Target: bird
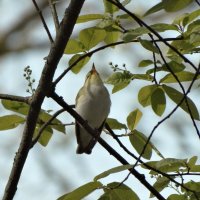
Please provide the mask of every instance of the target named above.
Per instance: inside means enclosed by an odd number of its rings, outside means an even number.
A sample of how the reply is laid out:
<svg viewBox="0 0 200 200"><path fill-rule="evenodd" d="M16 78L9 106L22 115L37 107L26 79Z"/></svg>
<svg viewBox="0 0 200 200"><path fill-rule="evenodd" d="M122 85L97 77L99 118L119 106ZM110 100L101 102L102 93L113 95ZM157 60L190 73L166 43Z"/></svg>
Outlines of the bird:
<svg viewBox="0 0 200 200"><path fill-rule="evenodd" d="M95 138L90 134L75 120L75 129L77 142L78 146L76 152L77 154L81 154L85 153L87 154L91 154L92 150L101 134L103 128L106 120L110 111L111 103L110 97L109 93L96 69L94 63L92 67L92 68L88 73L86 77L85 82L83 86L79 91L76 97L75 109L78 114L89 124L90 127L98 131L96 132L98 133Z"/></svg>

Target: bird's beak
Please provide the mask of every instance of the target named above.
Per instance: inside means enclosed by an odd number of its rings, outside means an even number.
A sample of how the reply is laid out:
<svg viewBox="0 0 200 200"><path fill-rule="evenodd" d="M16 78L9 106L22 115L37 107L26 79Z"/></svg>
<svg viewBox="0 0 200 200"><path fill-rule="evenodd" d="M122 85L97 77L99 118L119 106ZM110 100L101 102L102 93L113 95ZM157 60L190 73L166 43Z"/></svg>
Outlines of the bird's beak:
<svg viewBox="0 0 200 200"><path fill-rule="evenodd" d="M91 70L91 74L98 74L95 68L94 62Z"/></svg>

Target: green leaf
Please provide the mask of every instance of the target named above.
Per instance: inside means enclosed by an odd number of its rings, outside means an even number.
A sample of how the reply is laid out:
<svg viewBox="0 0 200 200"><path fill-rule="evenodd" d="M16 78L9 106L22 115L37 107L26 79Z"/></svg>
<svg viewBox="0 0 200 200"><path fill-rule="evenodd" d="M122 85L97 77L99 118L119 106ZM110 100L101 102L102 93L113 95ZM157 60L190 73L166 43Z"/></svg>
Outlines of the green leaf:
<svg viewBox="0 0 200 200"><path fill-rule="evenodd" d="M166 106L166 100L165 95L162 89L158 87L159 88L156 88L153 92L151 96L151 105L153 110L158 116L162 116L163 112L164 113Z"/></svg>
<svg viewBox="0 0 200 200"><path fill-rule="evenodd" d="M127 129L126 125L121 123L117 120L112 118L107 118L106 121L107 124L108 122L109 127L114 130L116 130Z"/></svg>
<svg viewBox="0 0 200 200"><path fill-rule="evenodd" d="M167 199L168 200L188 200L188 199L187 195L175 194L170 195Z"/></svg>
<svg viewBox="0 0 200 200"><path fill-rule="evenodd" d="M154 63L152 60L144 60L140 61L140 62L138 66L139 67L146 67Z"/></svg>
<svg viewBox="0 0 200 200"><path fill-rule="evenodd" d="M112 92L113 93L114 93L124 88L130 83L132 76L129 72L123 71L125 72L117 72L112 74L106 81L107 84L111 84L114 85Z"/></svg>
<svg viewBox="0 0 200 200"><path fill-rule="evenodd" d="M188 181L190 182L188 182L184 184L183 185L190 190L197 192L200 192L200 182ZM182 187L182 191L186 191L187 192L184 187L183 189Z"/></svg>
<svg viewBox="0 0 200 200"><path fill-rule="evenodd" d="M200 16L200 9L196 10L190 13L188 13L184 16L183 21L183 26L185 26L195 19L196 18Z"/></svg>
<svg viewBox="0 0 200 200"><path fill-rule="evenodd" d="M105 13L108 13L113 14L113 13L118 11L119 9L119 8L106 0L103 0Z"/></svg>
<svg viewBox="0 0 200 200"><path fill-rule="evenodd" d="M120 34L120 32L118 31L106 31L106 36L104 40L105 43L108 44L114 43L118 41Z"/></svg>
<svg viewBox="0 0 200 200"><path fill-rule="evenodd" d="M86 57L80 60L71 70L72 72L76 74L80 72L80 71L84 66L85 65L89 62L90 58L91 57L86 56ZM73 56L72 57L69 61L69 66L70 66L83 56L85 54L77 54Z"/></svg>
<svg viewBox="0 0 200 200"><path fill-rule="evenodd" d="M148 86L143 86L145 87L141 88L138 94L138 100L140 104L144 107L151 105L151 96L153 92L157 87L156 85L146 85Z"/></svg>
<svg viewBox="0 0 200 200"><path fill-rule="evenodd" d="M50 127L56 130L65 134L65 127L62 123L61 121L56 118L54 119L53 120L49 126ZM52 115L43 110L42 110L39 115L39 120L41 121L38 121L42 123L40 124L43 124L50 120L52 117Z"/></svg>
<svg viewBox="0 0 200 200"><path fill-rule="evenodd" d="M5 109L9 110L25 115L27 115L29 110L29 105L25 103L21 102L14 101L8 100L1 100L2 104Z"/></svg>
<svg viewBox="0 0 200 200"><path fill-rule="evenodd" d="M141 39L138 39L142 46L146 49L155 53L159 53L159 49L158 51L157 47L154 46L153 43L147 40L144 40L140 38Z"/></svg>
<svg viewBox="0 0 200 200"><path fill-rule="evenodd" d="M104 198L106 195L108 199L109 196L109 200L111 199L114 200L139 200L139 198L135 192L130 188L124 184L122 184L118 182L113 182L109 184L108 184L106 188L104 190L105 193L103 194ZM102 197L101 198L102 200Z"/></svg>
<svg viewBox="0 0 200 200"><path fill-rule="evenodd" d="M130 42L139 36L150 33L150 32L147 28L143 27L139 27L133 30L129 31L128 32L123 34L123 40L126 42Z"/></svg>
<svg viewBox="0 0 200 200"><path fill-rule="evenodd" d="M115 84L112 90L112 93L115 93L123 89L128 86L130 82L123 82Z"/></svg>
<svg viewBox="0 0 200 200"><path fill-rule="evenodd" d="M16 127L20 124L22 124L26 121L25 120L23 117L16 115L4 115L6 116L1 116L0 119L0 131L5 130L12 129Z"/></svg>
<svg viewBox="0 0 200 200"><path fill-rule="evenodd" d="M179 171L180 167L182 169L187 167L187 163L186 165L187 160L185 159L180 159L170 158L166 158L164 159L163 159L159 161L152 161L145 163L148 165L154 168L163 172L175 172ZM145 166L142 167L146 168Z"/></svg>
<svg viewBox="0 0 200 200"><path fill-rule="evenodd" d="M82 42L85 47L86 50L90 50L90 49L98 44L103 41L106 36L106 32L105 30L94 27L90 27L92 28L82 29L84 30L80 31L79 38L81 42Z"/></svg>
<svg viewBox="0 0 200 200"><path fill-rule="evenodd" d="M131 131L132 134L129 137L129 139L131 143L134 148L138 153L139 154L141 154L147 142L147 137L142 133L136 130ZM148 143L144 152L142 155L143 158L150 159L152 155L152 145L149 143Z"/></svg>
<svg viewBox="0 0 200 200"><path fill-rule="evenodd" d="M152 76L148 74L133 74L132 76L132 80L136 79L141 80L152 81L153 80L153 76Z"/></svg>
<svg viewBox="0 0 200 200"><path fill-rule="evenodd" d="M160 23L155 24L151 25L151 29L152 27L155 31L160 32L162 32L170 30L173 30L178 31L178 27L176 25L172 24Z"/></svg>
<svg viewBox="0 0 200 200"><path fill-rule="evenodd" d="M104 15L100 14L86 14L88 15L83 15L79 16L76 22L77 23L83 23L95 20L102 19L104 18Z"/></svg>
<svg viewBox="0 0 200 200"><path fill-rule="evenodd" d="M179 104L182 99L183 99L184 95L180 92L173 88L166 85L164 85L162 86L164 90L171 100L175 102L177 104ZM199 114L197 109L195 105L192 100L188 97L186 97L188 102L189 107L192 113L193 118L197 120L199 120ZM185 99L182 104L180 106L185 112L189 113L189 112Z"/></svg>
<svg viewBox="0 0 200 200"><path fill-rule="evenodd" d="M128 127L130 130L134 130L138 124L142 116L142 112L138 109L137 109L133 111L128 115L127 120Z"/></svg>
<svg viewBox="0 0 200 200"><path fill-rule="evenodd" d="M70 39L68 42L66 47L64 51L65 54L73 54L85 51L85 47L84 46L81 42L74 39Z"/></svg>
<svg viewBox="0 0 200 200"><path fill-rule="evenodd" d="M162 0L163 5L164 9L168 12L175 12L182 9L186 7L194 1L192 0Z"/></svg>
<svg viewBox="0 0 200 200"><path fill-rule="evenodd" d="M167 188L168 185L170 181L169 179L165 177L159 176L153 186L158 192L160 192L164 189ZM150 198L154 197L153 193L151 193Z"/></svg>
<svg viewBox="0 0 200 200"><path fill-rule="evenodd" d="M182 71L185 69L185 65L181 64L183 63L174 62L176 61L171 61L167 63L170 68L174 73ZM165 71L169 71L166 65L164 63L162 67Z"/></svg>
<svg viewBox="0 0 200 200"><path fill-rule="evenodd" d="M94 178L94 181L96 181L100 179L104 178L114 173L117 173L125 170L130 169L134 166L132 165L120 165L122 166L115 167L108 170L98 175Z"/></svg>
<svg viewBox="0 0 200 200"><path fill-rule="evenodd" d="M157 12L163 9L164 8L163 3L164 2L161 2L157 4L151 8L147 11L146 12L144 15L144 16L148 16L149 15Z"/></svg>
<svg viewBox="0 0 200 200"><path fill-rule="evenodd" d="M47 126L42 133L39 139L38 140L38 141L41 145L45 147L49 142L52 136L53 132L53 131L50 126ZM40 130L41 126L40 124L37 124L36 127L33 137L34 138L36 138L39 130Z"/></svg>
<svg viewBox="0 0 200 200"><path fill-rule="evenodd" d="M175 73L175 74L180 82L191 81L192 81L195 75L194 73L187 71L180 71L182 72ZM170 73L168 74L160 80L160 83L177 83L177 81L174 76ZM199 75L197 78L198 80L200 77Z"/></svg>
<svg viewBox="0 0 200 200"><path fill-rule="evenodd" d="M57 199L59 200L78 200L82 199L97 189L103 186L102 185L100 182L96 182L96 181L94 182L90 182L86 184L81 186L73 191L62 196Z"/></svg>

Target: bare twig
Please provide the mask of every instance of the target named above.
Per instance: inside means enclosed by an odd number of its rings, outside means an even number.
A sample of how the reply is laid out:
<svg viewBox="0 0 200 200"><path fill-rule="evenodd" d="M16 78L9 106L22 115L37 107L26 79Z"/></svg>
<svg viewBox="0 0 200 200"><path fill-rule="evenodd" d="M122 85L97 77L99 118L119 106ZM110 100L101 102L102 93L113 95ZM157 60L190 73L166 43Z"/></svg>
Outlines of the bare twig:
<svg viewBox="0 0 200 200"><path fill-rule="evenodd" d="M31 148L35 145L41 136L43 132L47 126L51 125L51 122L59 115L66 110L62 109L53 114L51 118L45 123L42 125L38 132L36 137L34 138L30 147Z"/></svg>
<svg viewBox="0 0 200 200"><path fill-rule="evenodd" d="M95 49L91 51L86 53L81 56L74 62L65 70L64 71L54 82L54 84L53 82L54 88L58 82L69 72L72 68L82 60L87 57L91 57L93 54L105 49L106 48L119 45L124 44L128 43L127 42L121 41L117 42L116 42L105 45ZM181 40L184 38L167 38L163 39L163 40L168 41ZM163 41L161 40L157 39L159 40L154 40L157 42L161 42ZM134 41L130 41L133 42L138 42L138 40L132 40Z"/></svg>
<svg viewBox="0 0 200 200"><path fill-rule="evenodd" d="M51 10L51 11L53 18L56 31L57 34L59 29L60 26L57 13L56 8L55 2L54 4L52 1L52 0L48 0Z"/></svg>
<svg viewBox="0 0 200 200"><path fill-rule="evenodd" d="M36 1L37 0L32 0L34 5L36 9L37 10L42 22L45 29L49 38L50 42L53 43L54 41L52 37L48 27L42 14L42 12L39 7Z"/></svg>
<svg viewBox="0 0 200 200"><path fill-rule="evenodd" d="M24 97L15 95L1 94L0 95L0 99L4 99L14 101L23 102L29 104L30 102L31 97Z"/></svg>

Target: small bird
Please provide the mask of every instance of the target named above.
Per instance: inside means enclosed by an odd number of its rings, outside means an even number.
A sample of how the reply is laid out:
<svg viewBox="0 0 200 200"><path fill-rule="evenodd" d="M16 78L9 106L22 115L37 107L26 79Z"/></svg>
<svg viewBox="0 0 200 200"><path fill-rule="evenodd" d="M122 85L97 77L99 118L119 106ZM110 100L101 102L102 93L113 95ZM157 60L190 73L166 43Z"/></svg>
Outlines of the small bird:
<svg viewBox="0 0 200 200"><path fill-rule="evenodd" d="M95 68L94 63L91 71L87 74L86 79L84 85L79 91L77 95L76 100L75 108L78 114L94 129L98 130L99 135L96 136L97 138L91 136L76 120L75 124L75 128L78 146L76 153L80 154L84 153L89 154L91 153L93 148L97 141L97 139L99 137L104 125L106 119L110 111L111 102L109 93L105 86L104 86L103 82Z"/></svg>

